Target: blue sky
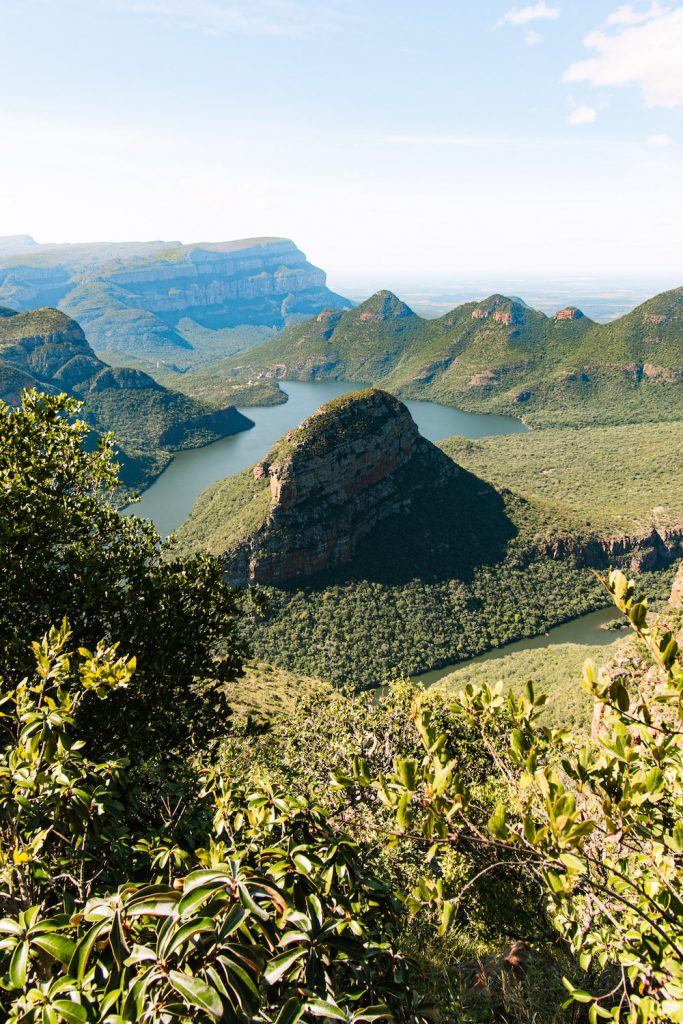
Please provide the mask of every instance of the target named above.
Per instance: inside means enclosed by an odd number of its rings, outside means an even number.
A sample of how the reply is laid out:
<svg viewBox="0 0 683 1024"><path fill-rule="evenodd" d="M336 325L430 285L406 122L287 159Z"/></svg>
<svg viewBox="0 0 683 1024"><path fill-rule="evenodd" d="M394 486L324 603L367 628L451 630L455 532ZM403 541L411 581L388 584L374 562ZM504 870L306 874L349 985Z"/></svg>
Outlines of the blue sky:
<svg viewBox="0 0 683 1024"><path fill-rule="evenodd" d="M41 241L141 238L218 239L267 234L288 235L331 274L411 275L417 279L470 272L639 274L683 272L683 4L551 0L515 5L500 0L322 0L3 0L3 73L0 88L0 234L28 232Z"/></svg>

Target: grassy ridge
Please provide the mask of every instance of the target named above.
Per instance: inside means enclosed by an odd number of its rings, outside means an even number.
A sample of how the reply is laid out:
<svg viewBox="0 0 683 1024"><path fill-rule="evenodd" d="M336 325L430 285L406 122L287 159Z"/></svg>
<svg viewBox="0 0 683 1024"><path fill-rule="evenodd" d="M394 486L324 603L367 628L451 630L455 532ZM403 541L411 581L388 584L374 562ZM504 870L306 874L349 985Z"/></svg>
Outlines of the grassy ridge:
<svg viewBox="0 0 683 1024"><path fill-rule="evenodd" d="M381 292L354 309L293 326L273 340L230 360L241 372L310 379L364 380L405 397L433 400L468 410L514 414L537 427L683 420L683 289L675 289L651 299L627 315L603 326L582 315L574 319L555 319L499 294L478 303L466 303L436 320L421 319L390 293Z"/></svg>
<svg viewBox="0 0 683 1024"><path fill-rule="evenodd" d="M559 524L573 521L575 528L584 533L639 533L653 527L663 530L683 524L683 422L676 422L542 431L472 440L454 437L440 443L440 447L455 461L499 487L511 488L530 499L557 510ZM647 465L643 461L642 446L648 451Z"/></svg>

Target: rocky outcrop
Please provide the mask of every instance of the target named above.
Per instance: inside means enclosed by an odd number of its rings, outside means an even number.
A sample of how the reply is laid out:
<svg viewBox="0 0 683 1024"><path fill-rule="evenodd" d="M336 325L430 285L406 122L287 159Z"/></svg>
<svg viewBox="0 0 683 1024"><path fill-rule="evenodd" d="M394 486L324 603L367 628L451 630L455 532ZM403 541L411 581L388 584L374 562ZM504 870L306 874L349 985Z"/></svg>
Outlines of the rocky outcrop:
<svg viewBox="0 0 683 1024"><path fill-rule="evenodd" d="M324 308L343 309L353 305L327 288L325 271L311 264L291 240L279 238L257 238L234 242L186 244L157 242L61 246L23 245L10 239L4 249L0 238L0 302L26 309L42 305L58 306L80 321L95 349L142 351L179 348L190 350L194 347L183 333L182 320L213 330L250 324L278 328L314 315Z"/></svg>
<svg viewBox="0 0 683 1024"><path fill-rule="evenodd" d="M604 568L619 567L636 572L650 571L670 565L672 561L683 556L683 526L660 531L654 527L639 534L584 539L567 536L558 536L541 541L537 547L542 555L557 560L566 560L578 567Z"/></svg>
<svg viewBox="0 0 683 1024"><path fill-rule="evenodd" d="M670 602L671 606L677 609L683 609L683 564L681 564L675 577L673 583L670 598Z"/></svg>
<svg viewBox="0 0 683 1024"><path fill-rule="evenodd" d="M271 505L266 519L248 538L225 554L230 577L234 582L279 583L337 567L352 559L360 541L386 518L409 510L418 490L439 488L457 477L459 469L419 433L406 407L389 393L372 389L351 394L325 405L299 427L284 437L254 470L254 478L270 488Z"/></svg>
<svg viewBox="0 0 683 1024"><path fill-rule="evenodd" d="M80 397L90 393L97 393L111 389L145 389L164 390L150 376L138 370L111 367L95 356L80 325L59 310L46 308L8 316L0 320L0 359L14 369L24 373L33 386L72 392Z"/></svg>
<svg viewBox="0 0 683 1024"><path fill-rule="evenodd" d="M113 431L116 437L125 482L137 487L148 483L150 474L161 471L169 456L161 457L158 452L202 445L253 426L252 422L231 406L219 408L167 389L141 370L109 366L95 355L78 323L57 309L46 308L0 316L0 399L13 406L20 405L22 390L30 388L49 393L65 392L83 402L80 414L96 432Z"/></svg>

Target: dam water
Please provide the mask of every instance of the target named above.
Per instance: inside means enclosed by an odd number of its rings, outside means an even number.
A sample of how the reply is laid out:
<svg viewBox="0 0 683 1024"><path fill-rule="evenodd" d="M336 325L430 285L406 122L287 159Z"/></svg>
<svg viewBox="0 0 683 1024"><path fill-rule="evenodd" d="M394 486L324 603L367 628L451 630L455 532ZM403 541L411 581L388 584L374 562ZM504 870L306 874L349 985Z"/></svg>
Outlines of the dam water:
<svg viewBox="0 0 683 1024"><path fill-rule="evenodd" d="M552 628L546 633L512 642L503 646L491 649L477 656L411 677L428 688L457 670L481 662L497 660L519 651L543 648L564 644L589 645L597 648L609 645L625 634L621 632L604 628L606 624L621 618L614 605L588 613Z"/></svg>
<svg viewBox="0 0 683 1024"><path fill-rule="evenodd" d="M229 436L204 447L178 453L168 467L142 495L139 502L124 511L152 520L163 537L170 534L188 517L198 496L216 481L239 472L265 456L274 442L285 433L295 427L327 401L358 389L362 385L346 382L309 382L289 381L281 383L289 401L279 406L241 409L255 423L251 429ZM433 442L455 435L473 439L489 436L524 432L528 429L520 420L507 416L471 413L436 403L410 400L405 402L422 435ZM488 651L469 662L461 662L430 671L414 677L426 685L432 685L464 664L503 657L516 651L567 643L605 645L611 643L617 634L599 627L615 617L615 609L611 607L585 615L552 629L546 634L522 640Z"/></svg>
<svg viewBox="0 0 683 1024"><path fill-rule="evenodd" d="M254 427L222 439L204 447L178 453L170 464L151 486L141 494L141 500L124 511L153 521L161 535L166 536L176 530L189 515L198 496L216 481L238 473L265 456L274 442L285 433L297 426L327 401L358 389L362 385L346 382L313 382L286 381L281 384L289 400L280 406L247 408L240 410L254 422ZM472 439L488 436L524 432L528 429L520 420L507 416L470 413L435 403L420 401L405 402L423 436L432 441L437 441L456 434Z"/></svg>

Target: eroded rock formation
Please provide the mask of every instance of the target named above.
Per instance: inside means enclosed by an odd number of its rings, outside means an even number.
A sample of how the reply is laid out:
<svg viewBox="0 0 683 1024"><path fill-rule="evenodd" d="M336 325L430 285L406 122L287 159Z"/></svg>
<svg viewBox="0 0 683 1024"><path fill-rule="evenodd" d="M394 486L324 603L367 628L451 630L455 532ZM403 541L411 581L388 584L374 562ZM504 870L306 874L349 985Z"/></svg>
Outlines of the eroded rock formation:
<svg viewBox="0 0 683 1024"><path fill-rule="evenodd" d="M249 538L225 555L231 578L261 583L281 582L340 566L352 558L360 541L387 517L409 510L416 493L428 483L434 489L453 480L460 471L443 453L420 435L410 413L400 401L384 391L369 389L330 402L277 443L266 459L254 468L254 477L270 486L271 506L266 519Z"/></svg>

